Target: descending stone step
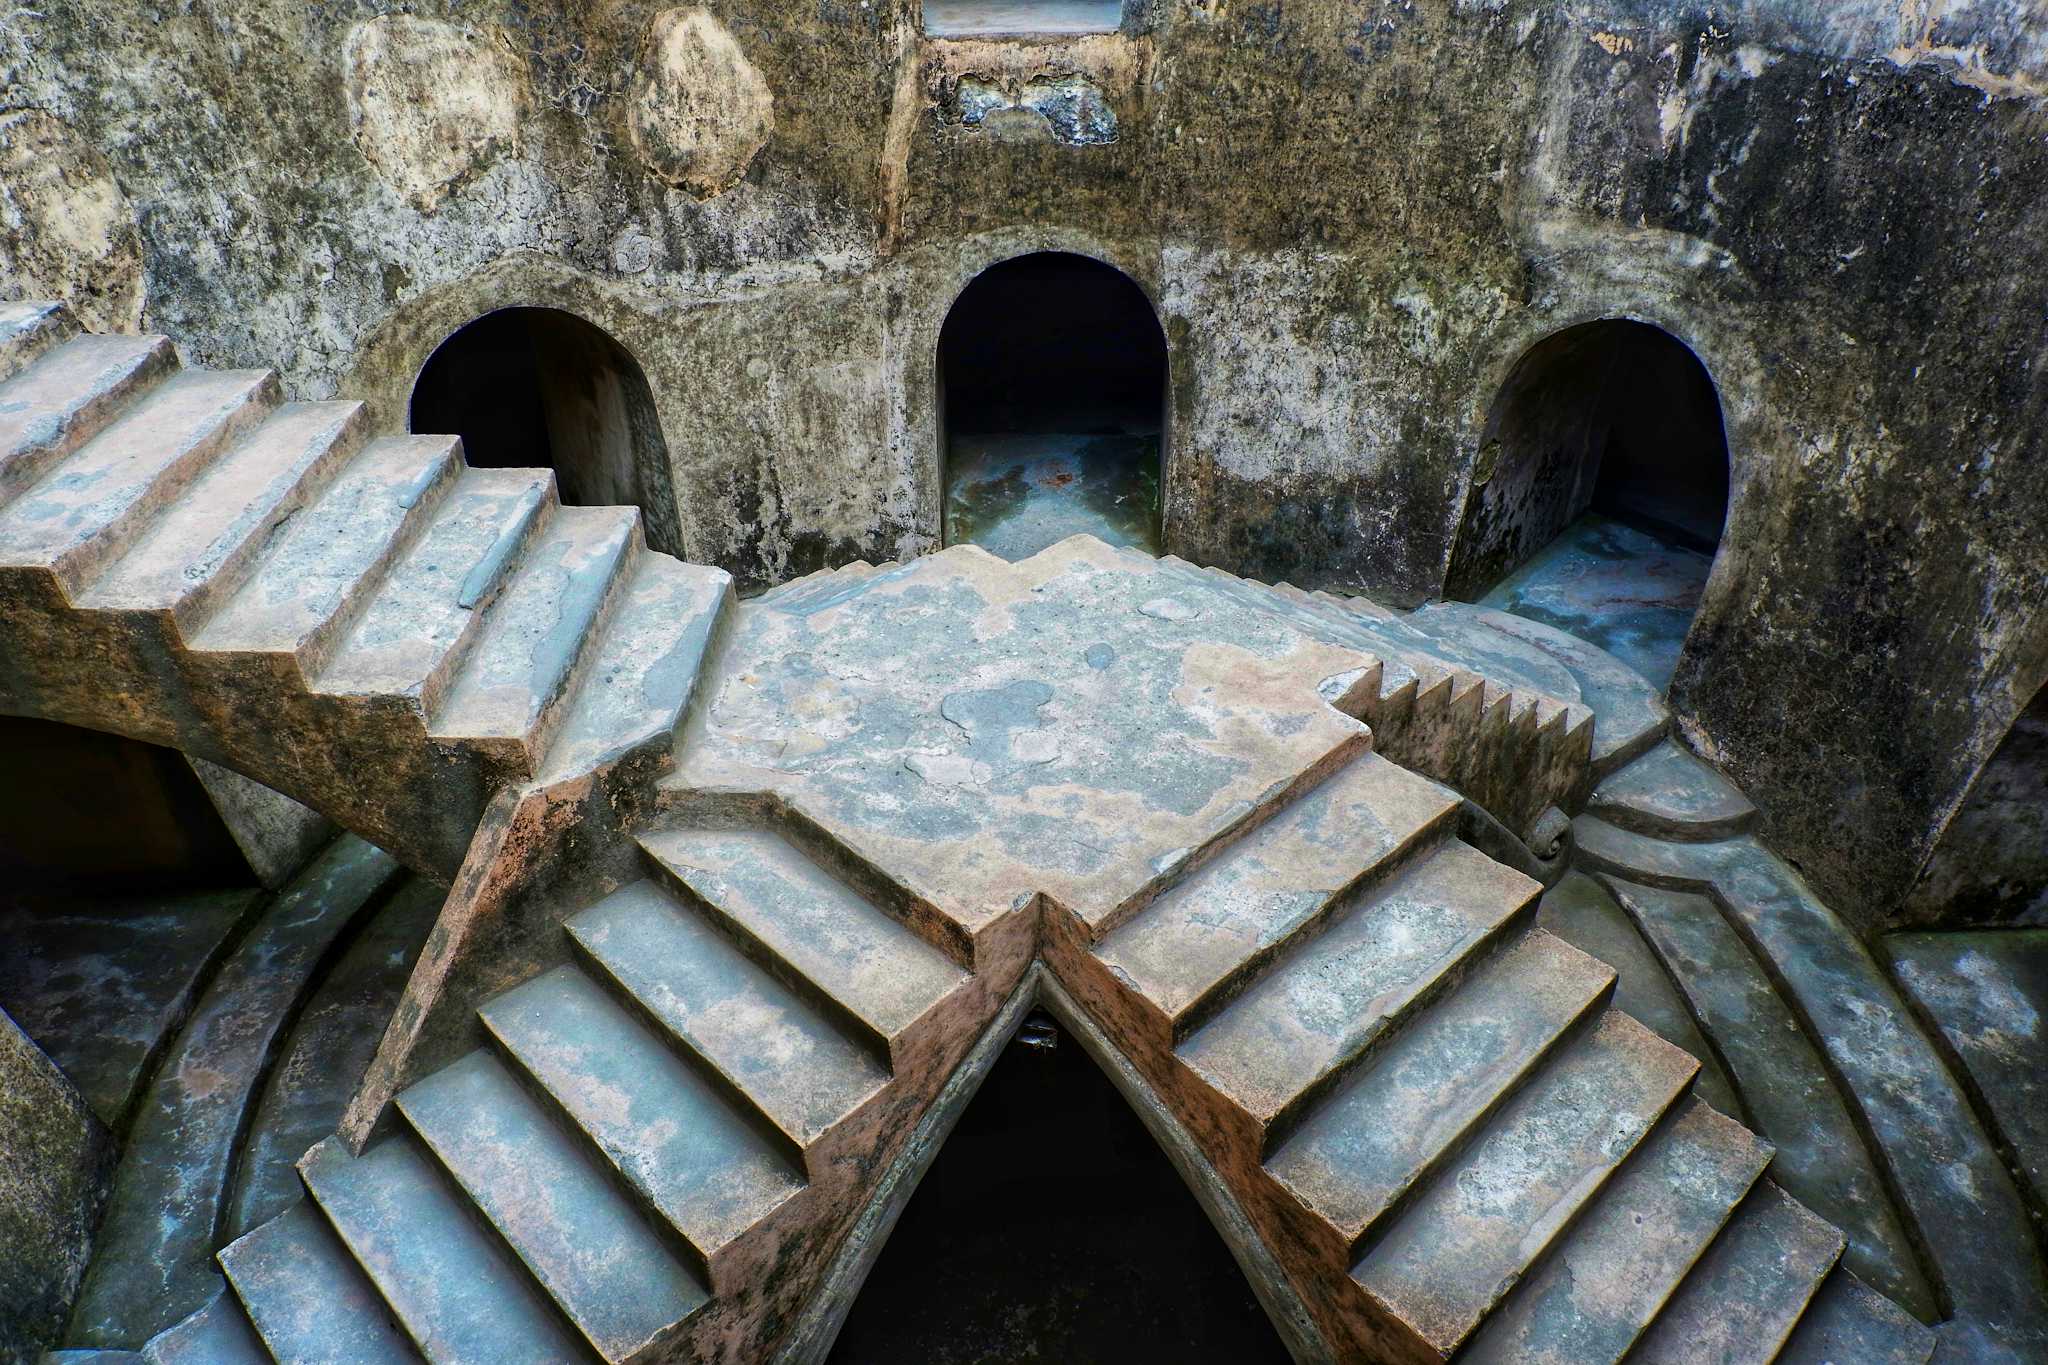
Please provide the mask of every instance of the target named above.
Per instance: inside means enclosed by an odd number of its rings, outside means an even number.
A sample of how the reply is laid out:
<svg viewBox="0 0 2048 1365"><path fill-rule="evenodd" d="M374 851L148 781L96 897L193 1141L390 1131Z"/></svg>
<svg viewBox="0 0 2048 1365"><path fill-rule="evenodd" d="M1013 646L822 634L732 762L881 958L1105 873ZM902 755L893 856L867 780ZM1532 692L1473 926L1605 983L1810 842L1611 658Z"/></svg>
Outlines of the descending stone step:
<svg viewBox="0 0 2048 1365"><path fill-rule="evenodd" d="M778 835L759 830L681 831L642 835L641 844L678 886L766 967L832 1010L877 1059L896 1062L908 1032L967 978L967 973L904 925L851 890Z"/></svg>
<svg viewBox="0 0 2048 1365"><path fill-rule="evenodd" d="M790 1159L799 1161L817 1139L880 1092L890 1078L882 1065L694 912L681 907L650 880L627 886L566 923L570 933L597 969L658 1023L705 1060L784 1139Z"/></svg>
<svg viewBox="0 0 2048 1365"><path fill-rule="evenodd" d="M1446 1357L1460 1346L1485 1316L1600 1190L1645 1134L1691 1082L1698 1063L1624 1015L1608 1010L1586 1034L1549 1061L1451 1167L1441 1171L1351 1274L1373 1300L1398 1316L1426 1345Z"/></svg>
<svg viewBox="0 0 2048 1365"><path fill-rule="evenodd" d="M461 467L455 437L407 437L372 442L307 508L275 529L257 555L244 585L223 602L192 638L193 647L206 651L295 654L306 664L316 642L346 622L345 606L366 588L401 547L410 526L430 515Z"/></svg>
<svg viewBox="0 0 2048 1365"><path fill-rule="evenodd" d="M543 975L483 1005L480 1014L493 1037L581 1130L635 1191L680 1233L701 1261L691 1269L715 1292L726 1291L722 1252L801 1189L804 1181L786 1159L730 1106L718 1090L579 970L564 966Z"/></svg>
<svg viewBox="0 0 2048 1365"><path fill-rule="evenodd" d="M507 584L485 612L477 639L428 726L436 739L476 742L523 770L531 764L529 754L577 664L589 648L616 579L640 545L636 509L562 507L525 552Z"/></svg>
<svg viewBox="0 0 2048 1365"><path fill-rule="evenodd" d="M1466 1142L1580 1021L1605 999L1614 980L1611 968L1536 930L1497 956L1422 1017L1367 1068L1329 1099L1266 1163L1266 1170L1327 1227L1347 1265L1387 1215Z"/></svg>
<svg viewBox="0 0 2048 1365"><path fill-rule="evenodd" d="M431 1361L547 1365L590 1358L587 1351L562 1323L513 1255L482 1227L472 1211L413 1138L400 1134L373 1145L359 1158L351 1158L338 1138L327 1139L303 1158L300 1171L322 1212L424 1356Z"/></svg>
<svg viewBox="0 0 2048 1365"><path fill-rule="evenodd" d="M304 1200L221 1250L218 1260L256 1332L277 1361L413 1362L420 1359L386 1305L314 1205Z"/></svg>
<svg viewBox="0 0 2048 1365"><path fill-rule="evenodd" d="M237 570L250 560L278 524L301 510L309 499L357 450L367 425L361 403L326 402L286 404L198 477L179 499L166 507L131 549L74 599L83 608L190 612L202 609L210 595L239 586Z"/></svg>
<svg viewBox="0 0 2048 1365"><path fill-rule="evenodd" d="M153 1365L272 1365L271 1358L232 1294L221 1288L207 1304L149 1341L146 1353L127 1358ZM116 1359L126 1356L126 1352L108 1352Z"/></svg>
<svg viewBox="0 0 2048 1365"><path fill-rule="evenodd" d="M46 568L69 592L77 590L125 547L147 518L170 501L214 457L267 417L279 399L276 377L268 371L184 371L170 376L0 509L0 565Z"/></svg>
<svg viewBox="0 0 2048 1365"><path fill-rule="evenodd" d="M1814 1297L1774 1365L1927 1365L1938 1342L1935 1333L1888 1299L1869 1288L1839 1265Z"/></svg>
<svg viewBox="0 0 2048 1365"><path fill-rule="evenodd" d="M1654 1132L1547 1260L1483 1326L1460 1360L1480 1365L1597 1365L1620 1360L1660 1311L1768 1165L1772 1152L1740 1125L1695 1099L1683 1103L1676 1117Z"/></svg>
<svg viewBox="0 0 2048 1365"><path fill-rule="evenodd" d="M1736 786L1673 741L1667 740L1601 782L1590 798L1587 811L1619 827L1661 838L1695 842L1722 839L1745 832L1753 825L1757 810Z"/></svg>
<svg viewBox="0 0 2048 1365"><path fill-rule="evenodd" d="M1829 1076L1822 1059L1760 965L1713 901L1698 894L1655 889L1609 877L1603 878L1670 973L1728 1065L1761 1134L1778 1145L1773 1178L1788 1193L1847 1233L1849 1265L1890 1295L1932 1318L1938 1306L1847 1103Z"/></svg>
<svg viewBox="0 0 2048 1365"><path fill-rule="evenodd" d="M1499 936L1531 913L1541 885L1450 839L1388 885L1359 899L1319 936L1291 950L1272 971L1178 1049L1183 1062L1249 1115L1267 1133L1268 1149L1294 1126L1301 1113L1373 1052L1404 1019L1448 989Z"/></svg>
<svg viewBox="0 0 2048 1365"><path fill-rule="evenodd" d="M0 385L0 502L10 499L40 476L49 465L94 436L142 393L177 367L175 352L166 338L153 336L79 336L48 351L25 370Z"/></svg>
<svg viewBox="0 0 2048 1365"><path fill-rule="evenodd" d="M703 1285L669 1254L652 1228L609 1178L488 1053L477 1051L403 1092L397 1101L407 1120L597 1353L609 1363L637 1360L708 1299Z"/></svg>
<svg viewBox="0 0 2048 1365"><path fill-rule="evenodd" d="M1766 1181L1754 1189L1630 1357L1632 1365L1728 1365L1773 1362L1845 1245L1840 1233Z"/></svg>
<svg viewBox="0 0 2048 1365"><path fill-rule="evenodd" d="M395 560L313 681L317 691L358 696L411 696L430 712L467 645L474 640L478 619L499 588L529 537L542 527L553 509L551 472L522 469L464 469L422 535Z"/></svg>
<svg viewBox="0 0 2048 1365"><path fill-rule="evenodd" d="M636 556L588 662L562 706L561 721L538 774L545 782L605 767L640 746L667 742L693 699L717 629L732 601L731 575L715 568L684 564L664 555L649 553Z"/></svg>
<svg viewBox="0 0 2048 1365"><path fill-rule="evenodd" d="M1390 875L1448 828L1460 805L1456 794L1368 752L1290 804L1103 937L1094 952L1148 1007L1163 1046L1184 1040L1290 940L1315 931L1361 883Z"/></svg>
<svg viewBox="0 0 2048 1365"><path fill-rule="evenodd" d="M78 331L76 319L63 304L44 301L14 301L0 304L0 382L10 378L32 363L49 350L71 339Z"/></svg>

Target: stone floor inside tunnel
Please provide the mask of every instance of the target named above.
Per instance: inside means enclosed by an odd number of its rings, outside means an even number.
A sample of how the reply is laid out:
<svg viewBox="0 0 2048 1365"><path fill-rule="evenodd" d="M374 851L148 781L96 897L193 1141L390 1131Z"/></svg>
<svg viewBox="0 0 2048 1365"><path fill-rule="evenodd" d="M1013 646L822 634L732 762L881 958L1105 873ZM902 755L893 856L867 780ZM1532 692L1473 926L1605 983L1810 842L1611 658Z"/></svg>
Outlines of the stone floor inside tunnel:
<svg viewBox="0 0 2048 1365"><path fill-rule="evenodd" d="M1023 559L1076 534L1093 535L1107 544L1159 551L1159 438L1157 434L960 433L953 436L946 513L948 541L973 543L1007 560Z"/></svg>

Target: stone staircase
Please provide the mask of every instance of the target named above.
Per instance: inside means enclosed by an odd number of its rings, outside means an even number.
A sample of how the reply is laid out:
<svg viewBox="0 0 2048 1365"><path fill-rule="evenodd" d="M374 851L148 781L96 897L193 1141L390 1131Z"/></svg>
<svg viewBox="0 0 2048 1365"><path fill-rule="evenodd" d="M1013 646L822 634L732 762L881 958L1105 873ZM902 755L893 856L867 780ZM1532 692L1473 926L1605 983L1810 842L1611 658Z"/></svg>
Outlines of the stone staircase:
<svg viewBox="0 0 2048 1365"><path fill-rule="evenodd" d="M359 403L284 403L271 373L186 371L164 337L83 336L59 306L0 305L0 644L0 700L9 710L132 735L222 762L298 798L428 873L451 878L492 795L509 784L563 778L600 768L636 747L666 744L693 686L695 667L729 594L728 576L647 551L634 509L561 507L549 470L467 469L454 437L369 438Z"/></svg>

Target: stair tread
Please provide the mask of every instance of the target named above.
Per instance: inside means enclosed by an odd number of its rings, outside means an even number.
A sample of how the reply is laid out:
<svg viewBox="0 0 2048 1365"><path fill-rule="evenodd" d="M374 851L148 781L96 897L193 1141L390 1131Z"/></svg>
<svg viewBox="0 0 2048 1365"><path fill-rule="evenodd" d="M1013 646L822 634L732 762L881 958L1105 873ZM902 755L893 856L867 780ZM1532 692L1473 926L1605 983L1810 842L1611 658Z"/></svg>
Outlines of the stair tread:
<svg viewBox="0 0 2048 1365"><path fill-rule="evenodd" d="M377 1362L411 1362L420 1359L379 1295L315 1207L304 1200L224 1248L217 1256L248 1317L273 1356L284 1361L323 1359Z"/></svg>
<svg viewBox="0 0 2048 1365"><path fill-rule="evenodd" d="M731 919L886 1041L895 1038L967 979L967 973L897 920L871 904L780 837L764 830L669 831L643 836L641 844L698 897Z"/></svg>
<svg viewBox="0 0 2048 1365"><path fill-rule="evenodd" d="M800 1148L805 1148L881 1089L890 1077L876 1061L779 981L748 959L717 929L671 899L651 881L632 884L567 922L573 936L648 1012L710 1062Z"/></svg>
<svg viewBox="0 0 2048 1365"><path fill-rule="evenodd" d="M155 1365L270 1365L270 1357L234 1296L221 1288L205 1305L149 1340L143 1352L127 1358ZM127 1353L106 1353L117 1358Z"/></svg>
<svg viewBox="0 0 2048 1365"><path fill-rule="evenodd" d="M1771 1149L1737 1123L1695 1099L1671 1122L1656 1132L1535 1275L1482 1328L1461 1362L1519 1362L1523 1365L1589 1365L1620 1360L1685 1278L1770 1161Z"/></svg>
<svg viewBox="0 0 2048 1365"><path fill-rule="evenodd" d="M404 437L372 442L307 509L283 524L270 538L248 580L195 635L194 646L207 650L294 653L341 609L355 585L387 552L411 509L456 462L455 437Z"/></svg>
<svg viewBox="0 0 2048 1365"><path fill-rule="evenodd" d="M1410 847L1458 808L1455 794L1369 752L1295 801L1102 939L1096 956L1172 1020L1185 1020L1250 961L1270 952L1360 878Z"/></svg>
<svg viewBox="0 0 2048 1365"><path fill-rule="evenodd" d="M1586 807L1587 811L1619 826L1663 837L1700 840L1724 838L1744 831L1753 821L1757 811L1747 797L1721 774L1669 739L1599 783Z"/></svg>
<svg viewBox="0 0 2048 1365"><path fill-rule="evenodd" d="M592 627L596 624L615 576L637 542L638 512L631 507L562 507L523 554L518 567L484 617L477 642L442 701L431 728L438 737L492 737L528 740L547 707L558 697Z"/></svg>
<svg viewBox="0 0 2048 1365"><path fill-rule="evenodd" d="M494 1058L482 1051L470 1054L399 1094L398 1103L407 1120L594 1348L608 1361L630 1360L708 1300L704 1287L666 1251L656 1232L599 1167Z"/></svg>
<svg viewBox="0 0 2048 1365"><path fill-rule="evenodd" d="M1442 1352L1454 1350L1586 1203L1691 1081L1698 1063L1626 1016L1610 1010L1527 1083L1451 1168L1441 1173L1352 1273L1354 1280Z"/></svg>
<svg viewBox="0 0 2048 1365"><path fill-rule="evenodd" d="M1645 1365L1677 1365L1681 1362L1768 1362L1774 1360L1845 1246L1841 1233L1766 1181L1757 1186L1680 1288L1630 1358Z"/></svg>
<svg viewBox="0 0 2048 1365"><path fill-rule="evenodd" d="M1614 980L1611 969L1547 934L1535 930L1501 953L1415 1022L1366 1072L1323 1104L1265 1165L1271 1174L1355 1246L1423 1176L1434 1161L1484 1118L1570 1025L1595 1005Z"/></svg>
<svg viewBox="0 0 2048 1365"><path fill-rule="evenodd" d="M568 1361L587 1357L514 1257L482 1229L459 1195L413 1138L402 1134L381 1141L353 1159L338 1138L328 1138L301 1159L301 1174L329 1221L426 1357L436 1361L490 1361L497 1365Z"/></svg>
<svg viewBox="0 0 2048 1365"><path fill-rule="evenodd" d="M18 486L16 469L29 467L40 453L58 449L97 427L118 400L176 363L169 341L161 336L79 335L45 353L29 366L0 385L0 492Z"/></svg>
<svg viewBox="0 0 2048 1365"><path fill-rule="evenodd" d="M348 695L419 695L472 625L483 600L475 592L494 571L507 567L504 557L540 512L553 484L549 472L526 469L464 469L428 527L393 563L315 681L319 691Z"/></svg>
<svg viewBox="0 0 2048 1365"><path fill-rule="evenodd" d="M52 300L0 302L0 380L5 380L24 369L49 350L71 339L78 331L77 321L66 307Z"/></svg>
<svg viewBox="0 0 2048 1365"><path fill-rule="evenodd" d="M234 553L264 529L296 511L293 495L312 472L331 461L362 421L363 404L350 402L287 403L204 473L78 600L82 607L157 610L172 608L209 582Z"/></svg>
<svg viewBox="0 0 2048 1365"><path fill-rule="evenodd" d="M1775 1365L1926 1365L1936 1346L1936 1334L1895 1303L1870 1288L1842 1266L1837 1266L1820 1288L1787 1341Z"/></svg>
<svg viewBox="0 0 2048 1365"><path fill-rule="evenodd" d="M1303 946L1185 1043L1178 1053L1198 1074L1257 1118L1268 1123L1379 1037L1411 1004L1529 905L1541 890L1539 884L1453 839L1340 917L1324 934Z"/></svg>
<svg viewBox="0 0 2048 1365"><path fill-rule="evenodd" d="M43 475L0 511L0 565L50 565L121 523L144 501L158 481L196 450L228 438L266 413L277 381L269 371L181 371L169 377Z"/></svg>
<svg viewBox="0 0 2048 1365"><path fill-rule="evenodd" d="M782 1157L704 1079L581 971L563 966L488 1002L480 1012L489 1030L596 1144L612 1164L709 1263L717 1252L797 1192L803 1182Z"/></svg>
<svg viewBox="0 0 2048 1365"><path fill-rule="evenodd" d="M617 604L575 688L564 701L565 715L541 767L544 779L556 780L590 771L635 748L673 732L694 693L715 628L731 596L731 575L720 569L682 563L666 555L649 553L638 556Z"/></svg>

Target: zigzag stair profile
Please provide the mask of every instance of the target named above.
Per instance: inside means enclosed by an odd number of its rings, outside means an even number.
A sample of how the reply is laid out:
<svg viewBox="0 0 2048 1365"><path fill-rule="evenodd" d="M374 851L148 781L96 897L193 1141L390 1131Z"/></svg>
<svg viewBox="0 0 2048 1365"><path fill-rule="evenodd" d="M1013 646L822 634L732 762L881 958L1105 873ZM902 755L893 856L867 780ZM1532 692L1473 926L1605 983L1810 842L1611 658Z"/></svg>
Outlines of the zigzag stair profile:
<svg viewBox="0 0 2048 1365"><path fill-rule="evenodd" d="M1337 1359L1522 1361L1819 1359L1849 1341L1873 1359L1926 1360L1929 1333L1838 1268L1844 1239L1767 1179L1770 1147L1690 1093L1698 1063L1612 1006L1613 971L1533 925L1539 886L1459 839L1459 794L1369 749L1178 863L1120 916L1066 918L1039 945L1050 969L1108 1033L1241 1208ZM331 1137L299 1161L307 1199L219 1250L229 1291L150 1344L155 1358L475 1362L759 1359L822 1274L952 1072L997 1012L994 957L803 819L755 813L733 826L640 828L637 876L563 918L550 967L481 1001L472 1050L405 1086L360 1154ZM0 307L0 633L37 671L0 679L11 709L123 730L209 753L288 789L295 764L349 776L357 804L332 814L421 866L448 872L490 794L508 784L565 781L672 739L731 593L726 575L650 553L631 510L560 507L547 471L467 469L449 438L370 439L354 404L283 404L269 375L184 372L162 339L87 337L49 306ZM1586 713L1450 672L1402 678L1373 677L1379 703L1460 715L1469 732L1539 737L1563 782L1592 742ZM812 611L896 572L859 565L779 590L748 610ZM1347 631L1363 609L1243 584L1244 600Z"/></svg>

